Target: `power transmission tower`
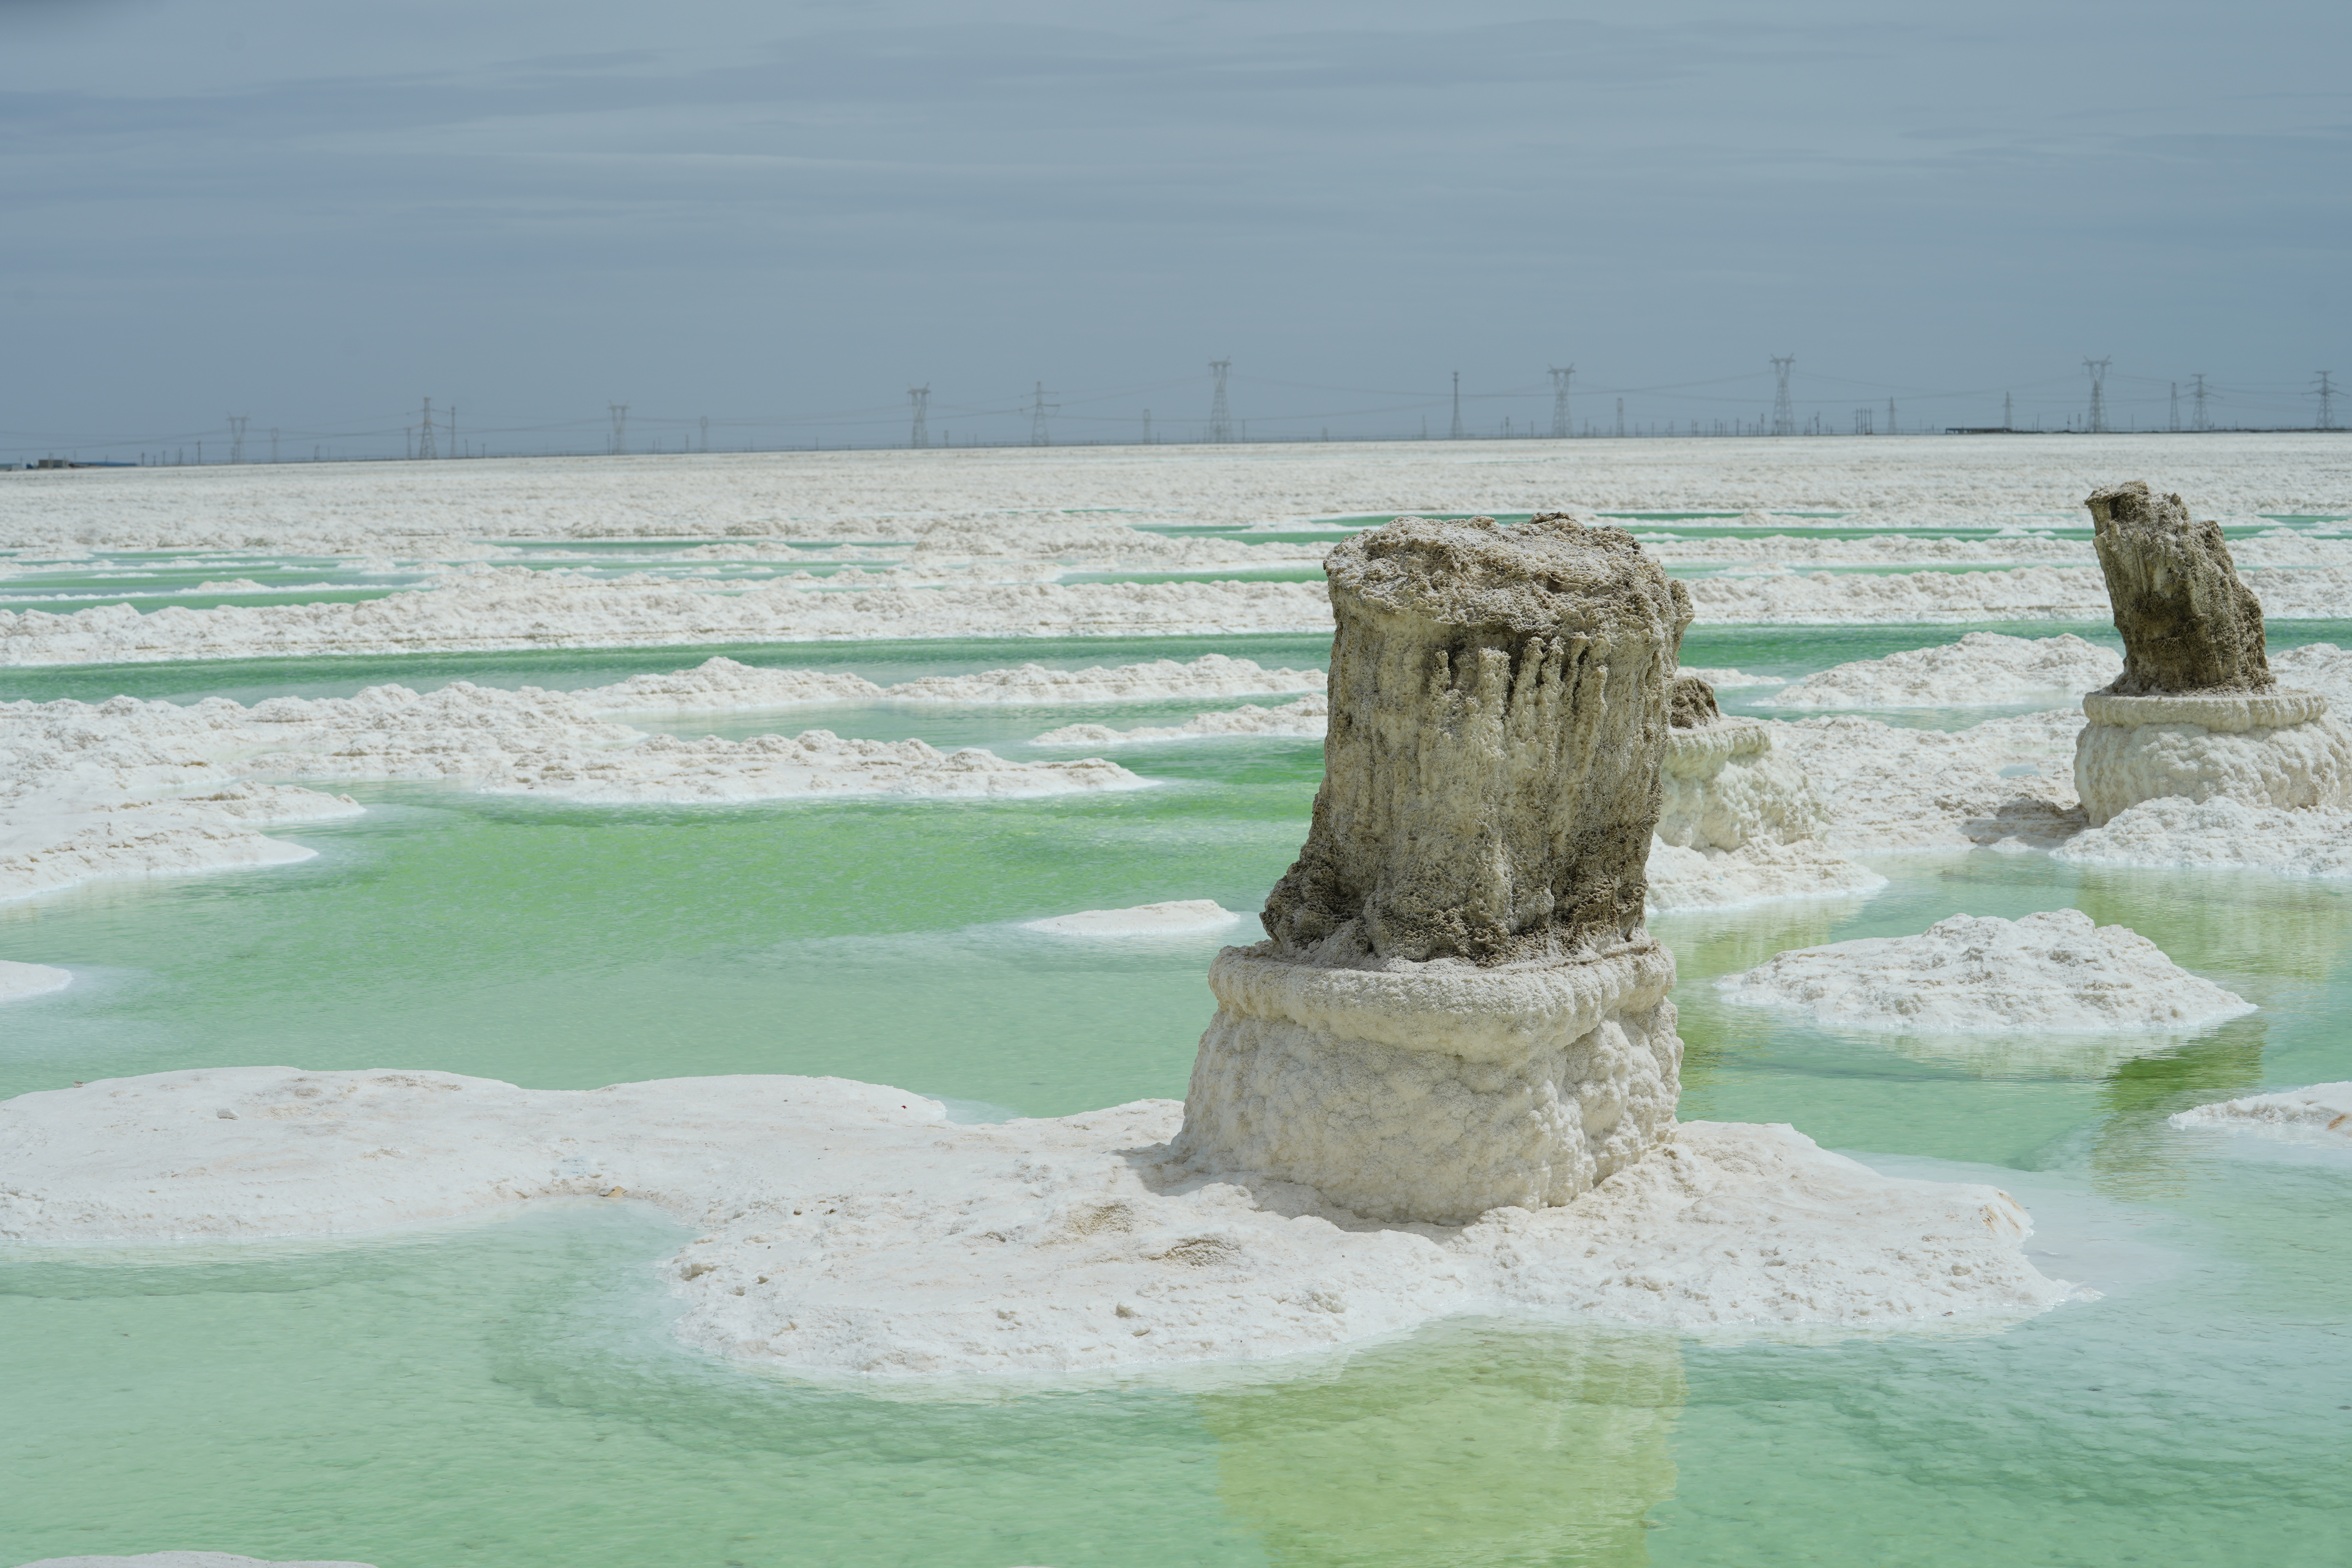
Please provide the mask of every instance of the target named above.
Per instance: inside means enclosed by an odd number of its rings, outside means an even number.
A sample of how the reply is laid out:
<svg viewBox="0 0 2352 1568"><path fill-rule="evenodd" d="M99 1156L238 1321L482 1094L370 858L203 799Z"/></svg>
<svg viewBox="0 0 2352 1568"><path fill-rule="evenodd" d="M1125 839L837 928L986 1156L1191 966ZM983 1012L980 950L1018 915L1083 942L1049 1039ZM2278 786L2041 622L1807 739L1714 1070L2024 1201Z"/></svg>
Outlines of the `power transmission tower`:
<svg viewBox="0 0 2352 1568"><path fill-rule="evenodd" d="M1771 434L1775 436L1793 436L1797 431L1789 382L1794 356L1769 356L1776 375L1776 389L1771 419Z"/></svg>
<svg viewBox="0 0 2352 1568"><path fill-rule="evenodd" d="M1887 434L1891 435L1899 434L1899 428L1895 400L1890 396L1887 406Z"/></svg>
<svg viewBox="0 0 2352 1568"><path fill-rule="evenodd" d="M608 410L612 422L611 452L615 455L625 453L625 421L628 405L608 404Z"/></svg>
<svg viewBox="0 0 2352 1568"><path fill-rule="evenodd" d="M929 445L927 423L927 408L929 387L926 384L920 388L909 388L908 393L912 405L912 421L910 436L910 447L917 449L927 449Z"/></svg>
<svg viewBox="0 0 2352 1568"><path fill-rule="evenodd" d="M226 416L232 437L229 463L237 464L244 462L243 452L244 435L249 416Z"/></svg>
<svg viewBox="0 0 2352 1568"><path fill-rule="evenodd" d="M1208 436L1211 443L1230 443L1234 437L1227 395L1227 377L1231 363L1229 358L1208 362L1213 376L1213 388Z"/></svg>
<svg viewBox="0 0 2352 1568"><path fill-rule="evenodd" d="M2014 430L2012 396L2010 393L2004 393L2003 430Z"/></svg>
<svg viewBox="0 0 2352 1568"><path fill-rule="evenodd" d="M1151 426L1151 412L1148 407L1143 410L1142 418L1142 432L1141 442L1145 445L1152 445Z"/></svg>
<svg viewBox="0 0 2352 1568"><path fill-rule="evenodd" d="M2089 428L2092 433L2107 433L2107 427L2104 399L2104 378L2111 361L2105 358L2095 360L2086 358L2084 362L2091 379L2091 392L2089 408Z"/></svg>
<svg viewBox="0 0 2352 1568"><path fill-rule="evenodd" d="M1571 427L1570 413L1570 387L1575 368L1572 364L1567 367L1552 367L1549 370L1555 386L1555 399L1550 435L1555 438L1565 438L1570 436Z"/></svg>
<svg viewBox="0 0 2352 1568"><path fill-rule="evenodd" d="M418 440L415 452L415 458L422 459L437 458L435 420L432 413L430 397L424 398Z"/></svg>
<svg viewBox="0 0 2352 1568"><path fill-rule="evenodd" d="M1036 383L1033 402L1028 411L1032 416L1032 427L1029 444L1034 447L1045 447L1050 445L1047 423L1047 413L1049 409L1058 410L1058 405L1049 405L1045 400L1045 395L1041 381Z"/></svg>
<svg viewBox="0 0 2352 1568"><path fill-rule="evenodd" d="M2205 431L2210 429L2207 407L2208 394L2203 372L2192 375L2194 384L2192 395L2192 428L2198 431Z"/></svg>
<svg viewBox="0 0 2352 1568"><path fill-rule="evenodd" d="M2332 385L2332 372L2324 370L2316 374L2318 385L2311 395L2318 398L2318 417L2315 428L2322 430L2335 429L2332 404L2335 391Z"/></svg>
<svg viewBox="0 0 2352 1568"><path fill-rule="evenodd" d="M278 427L272 427L270 431L270 448L271 454L270 462L274 465L279 461L279 453L278 443L279 432Z"/></svg>
<svg viewBox="0 0 2352 1568"><path fill-rule="evenodd" d="M2168 430L2176 432L2180 431L2179 401L2178 382L2169 383Z"/></svg>
<svg viewBox="0 0 2352 1568"><path fill-rule="evenodd" d="M1616 416L1614 436L1621 439L1625 437L1624 410L1623 397L1620 396L1615 401Z"/></svg>
<svg viewBox="0 0 2352 1568"><path fill-rule="evenodd" d="M1453 414L1449 438L1460 440L1464 436L1460 407L1459 370L1453 373Z"/></svg>

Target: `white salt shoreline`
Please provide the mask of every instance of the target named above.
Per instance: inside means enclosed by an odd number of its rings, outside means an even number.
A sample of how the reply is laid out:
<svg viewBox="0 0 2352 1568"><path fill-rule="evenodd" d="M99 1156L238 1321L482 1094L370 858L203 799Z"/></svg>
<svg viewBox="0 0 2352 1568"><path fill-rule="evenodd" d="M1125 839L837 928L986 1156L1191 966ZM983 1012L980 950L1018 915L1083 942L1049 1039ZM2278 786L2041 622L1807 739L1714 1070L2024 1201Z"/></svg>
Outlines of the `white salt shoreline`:
<svg viewBox="0 0 2352 1568"><path fill-rule="evenodd" d="M1126 1367L1252 1360L1355 1342L1458 1314L1565 1314L1684 1331L2009 1321L2043 1311L2071 1293L2024 1260L2025 1212L1995 1189L1883 1178L1783 1127L1688 1122L1665 1147L1563 1208L1494 1210L1469 1226L1370 1225L1291 1184L1168 1164L1178 1102L1148 1100L1058 1120L953 1126L936 1102L890 1088L835 1079L733 1076L544 1091L437 1072L234 1068L163 1073L21 1096L0 1105L0 1236L16 1242L124 1243L336 1236L414 1225L550 1195L621 1196L651 1203L702 1232L663 1268L686 1306L675 1331L700 1349L798 1370L887 1378L977 1373L1079 1373Z"/></svg>

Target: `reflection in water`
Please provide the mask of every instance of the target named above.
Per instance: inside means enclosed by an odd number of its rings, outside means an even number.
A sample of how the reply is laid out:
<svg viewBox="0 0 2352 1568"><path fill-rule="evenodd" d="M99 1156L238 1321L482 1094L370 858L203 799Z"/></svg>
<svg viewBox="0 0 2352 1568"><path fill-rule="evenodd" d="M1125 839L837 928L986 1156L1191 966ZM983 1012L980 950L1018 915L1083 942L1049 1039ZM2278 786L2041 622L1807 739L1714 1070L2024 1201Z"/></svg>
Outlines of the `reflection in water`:
<svg viewBox="0 0 2352 1568"><path fill-rule="evenodd" d="M1257 1531L1277 1568L1391 1563L1468 1568L1521 1564L1633 1565L1648 1562L1646 1513L1672 1495L1676 1475L1668 1437L1686 1396L1680 1348L1673 1338L1591 1329L1458 1321L1354 1357L1325 1375L1202 1397L1202 1420L1219 1438L1219 1491L1234 1522Z"/></svg>
<svg viewBox="0 0 2352 1568"><path fill-rule="evenodd" d="M2177 962L2213 979L2215 973L2322 981L2328 979L2352 921L2352 889L2338 882L2251 876L2243 872L2161 872L2133 868L2089 867L2083 869L2075 903L2100 924L2124 924L2156 943Z"/></svg>
<svg viewBox="0 0 2352 1568"><path fill-rule="evenodd" d="M2092 1176L2097 1190L2111 1196L2146 1200L2177 1193L2187 1179L2182 1146L2165 1121L2171 1114L2199 1105L2255 1093L2263 1084L2263 1053L2267 1030L2260 1014L2221 1026L2211 1036L2171 1052L2123 1063L2105 1082L2099 1097L2105 1114L2094 1137L2091 1153Z"/></svg>

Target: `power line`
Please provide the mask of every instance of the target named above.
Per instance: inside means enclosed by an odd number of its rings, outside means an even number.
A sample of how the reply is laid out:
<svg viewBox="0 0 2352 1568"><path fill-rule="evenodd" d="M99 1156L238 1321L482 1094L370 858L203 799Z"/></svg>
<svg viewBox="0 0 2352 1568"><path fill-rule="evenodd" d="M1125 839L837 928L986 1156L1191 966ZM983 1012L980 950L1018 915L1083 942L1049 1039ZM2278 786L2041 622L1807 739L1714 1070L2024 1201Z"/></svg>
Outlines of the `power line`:
<svg viewBox="0 0 2352 1568"><path fill-rule="evenodd" d="M1768 356L1774 370L1776 387L1771 419L1771 434L1775 436L1792 436L1797 432L1790 385L1790 377L1794 356Z"/></svg>
<svg viewBox="0 0 2352 1568"><path fill-rule="evenodd" d="M1208 437L1211 443L1227 443L1233 441L1233 430L1228 402L1227 381L1231 362L1229 358L1208 362L1214 379Z"/></svg>
<svg viewBox="0 0 2352 1568"><path fill-rule="evenodd" d="M1571 364L1566 367L1549 367L1549 372L1556 389L1550 435L1557 439L1570 437L1571 426L1570 413L1570 386L1576 367Z"/></svg>

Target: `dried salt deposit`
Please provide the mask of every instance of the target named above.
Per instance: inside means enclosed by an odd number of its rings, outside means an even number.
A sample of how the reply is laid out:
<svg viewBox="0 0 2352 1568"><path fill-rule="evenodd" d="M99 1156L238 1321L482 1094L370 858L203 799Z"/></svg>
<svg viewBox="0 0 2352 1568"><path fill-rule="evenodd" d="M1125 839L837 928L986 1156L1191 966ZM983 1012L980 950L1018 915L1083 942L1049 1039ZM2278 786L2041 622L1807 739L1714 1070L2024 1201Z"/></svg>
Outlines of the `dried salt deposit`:
<svg viewBox="0 0 2352 1568"><path fill-rule="evenodd" d="M1045 668L1034 664L966 676L921 678L887 688L887 698L902 702L1034 705L1128 701L1321 690L1327 679L1323 670L1264 669L1252 661L1210 653L1185 664L1165 659L1112 669L1097 667L1073 672Z"/></svg>
<svg viewBox="0 0 2352 1568"><path fill-rule="evenodd" d="M1089 937L1192 934L1226 930L1250 917L1223 909L1212 900L1164 901L1125 909L1088 910L1024 922L1023 929L1058 935Z"/></svg>
<svg viewBox="0 0 2352 1568"><path fill-rule="evenodd" d="M2084 716L2074 709L1995 719L1957 732L1905 728L1857 717L1826 717L1769 724L1776 749L1791 756L1829 806L1829 821L1818 836L1829 847L1849 854L1990 847L2049 848L2081 829L2083 822L2073 790L2072 759Z"/></svg>
<svg viewBox="0 0 2352 1568"><path fill-rule="evenodd" d="M1921 1033L2032 1032L2044 1034L2191 1029L2253 1010L2253 1005L2173 964L2154 943L2120 925L2096 927L2089 915L2072 909L2031 914L2015 921L1955 914L1912 937L1864 939L1781 953L1753 970L1725 977L1717 984L1731 1001L1801 1012L1818 1023L1849 1028Z"/></svg>
<svg viewBox="0 0 2352 1568"><path fill-rule="evenodd" d="M2033 640L1988 632L1970 632L1955 644L1904 651L1879 658L1842 664L1791 684L1762 701L1764 706L1798 709L1944 708L2004 705L2039 700L2070 700L2113 679L2122 670L2121 656L2071 634Z"/></svg>
<svg viewBox="0 0 2352 1568"><path fill-rule="evenodd" d="M371 1565L341 1561L308 1560L300 1562L273 1562L226 1553L195 1551L173 1551L130 1556L79 1556L47 1559L26 1564L23 1568L371 1568Z"/></svg>
<svg viewBox="0 0 2352 1568"><path fill-rule="evenodd" d="M2073 836L2053 850L2054 858L2069 863L2126 865L2169 868L2234 868L2306 878L2352 878L2352 809L2335 807L2296 809L2252 805L2223 797L2196 803L2178 796L2147 800L2124 810L2100 826Z"/></svg>
<svg viewBox="0 0 2352 1568"><path fill-rule="evenodd" d="M66 988L71 982L73 974L68 970L52 966L0 960L0 1003L47 994Z"/></svg>
<svg viewBox="0 0 2352 1568"><path fill-rule="evenodd" d="M271 699L248 708L222 698L184 706L121 698L96 706L69 700L0 705L0 897L20 897L96 879L274 864L310 858L313 851L260 837L260 827L360 814L349 799L254 780L440 780L486 791L588 803L716 803L852 795L1015 797L1143 786L1145 780L1101 759L1015 763L975 748L944 753L922 742L843 739L825 730L733 741L653 735L602 720L578 697L530 688L509 692L460 682L426 695L397 686L373 687L350 699Z"/></svg>
<svg viewBox="0 0 2352 1568"><path fill-rule="evenodd" d="M1213 737L1323 737L1328 730L1328 706L1327 698L1317 694L1270 709L1253 705L1200 714L1177 726L1146 726L1122 731L1100 724L1084 723L1061 727L1036 736L1032 743L1043 745L1111 745Z"/></svg>
<svg viewBox="0 0 2352 1568"><path fill-rule="evenodd" d="M1760 722L1718 717L1696 728L1670 727L1662 768L1662 811L1646 864L1648 907L1654 911L1728 907L1789 899L1826 897L1870 890L1885 885L1885 879L1816 841L1831 816L1830 805L1798 765L1774 747L1771 728Z"/></svg>
<svg viewBox="0 0 2352 1568"><path fill-rule="evenodd" d="M664 1269L687 1304L676 1331L703 1349L810 1371L904 1376L971 1372L1062 1372L1273 1356L1399 1332L1442 1315L1574 1312L1661 1328L1893 1323L2029 1316L2067 1295L2023 1258L2027 1215L1994 1188L1885 1179L1782 1127L1685 1123L1657 1152L1563 1208L1498 1210L1465 1226L1371 1226L1295 1186L1238 1184L1170 1162L1176 1104L1149 1100L1056 1121L951 1126L933 1101L838 1079L729 1077L542 1091L443 1073L245 1068L163 1073L23 1096L0 1105L0 1235L28 1241L144 1241L350 1234L436 1219L544 1195L626 1193L702 1231Z"/></svg>
<svg viewBox="0 0 2352 1568"><path fill-rule="evenodd" d="M2352 1149L2352 1081L2337 1081L2200 1106L2168 1118L2172 1125L2184 1128L2214 1128L2248 1131L2285 1142L2318 1143L2336 1149Z"/></svg>
<svg viewBox="0 0 2352 1568"><path fill-rule="evenodd" d="M2331 710L2340 713L2352 712L2352 651L2323 641L2269 655L2268 662L2273 674L2285 687L2317 692L2329 700Z"/></svg>
<svg viewBox="0 0 2352 1568"><path fill-rule="evenodd" d="M1731 668L1699 668L1679 666L1676 672L1677 677L1694 677L1703 680L1712 689L1722 689L1784 686L1790 682L1784 678L1746 672Z"/></svg>

